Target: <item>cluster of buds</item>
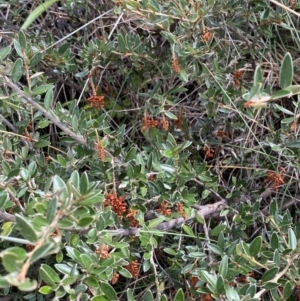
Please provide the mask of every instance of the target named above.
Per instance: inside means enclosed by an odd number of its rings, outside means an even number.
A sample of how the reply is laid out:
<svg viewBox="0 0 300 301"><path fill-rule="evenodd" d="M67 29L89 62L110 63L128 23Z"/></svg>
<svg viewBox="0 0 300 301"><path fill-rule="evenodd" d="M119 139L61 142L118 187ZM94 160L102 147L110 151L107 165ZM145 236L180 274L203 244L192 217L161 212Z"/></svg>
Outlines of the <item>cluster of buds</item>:
<svg viewBox="0 0 300 301"><path fill-rule="evenodd" d="M236 89L240 88L241 84L241 82L244 72L243 70L237 70L232 73L232 77L234 84L234 88Z"/></svg>
<svg viewBox="0 0 300 301"><path fill-rule="evenodd" d="M105 259L109 257L109 247L107 245L103 244L98 248L96 249L95 253L100 256L98 257L101 258Z"/></svg>
<svg viewBox="0 0 300 301"><path fill-rule="evenodd" d="M95 145L94 147L101 161L104 162L105 160L105 150L102 145L102 142L101 141L97 141L96 143L95 141Z"/></svg>
<svg viewBox="0 0 300 301"><path fill-rule="evenodd" d="M163 131L167 132L169 130L169 126L170 122L163 115L163 118L161 120L155 119L152 117L150 118L145 112L143 119L142 131L144 131L150 128L154 128L159 126L160 124L161 126ZM175 120L177 121L174 121L175 128L181 127L182 123L182 121ZM176 126L175 122L178 121L178 123Z"/></svg>
<svg viewBox="0 0 300 301"><path fill-rule="evenodd" d="M28 251L32 251L35 247L34 245L26 244L25 246Z"/></svg>
<svg viewBox="0 0 300 301"><path fill-rule="evenodd" d="M205 153L205 157L208 159L210 159L214 157L214 151L215 153L214 149L210 148L210 147L206 145L202 148Z"/></svg>
<svg viewBox="0 0 300 301"><path fill-rule="evenodd" d="M229 285L233 287L237 287L239 283L240 284L245 284L249 283L249 277L250 277L254 276L254 272L252 271L247 274L249 275L241 275L236 277L236 279L230 282Z"/></svg>
<svg viewBox="0 0 300 301"><path fill-rule="evenodd" d="M92 71L91 71L88 76L89 80L90 78L90 83L92 92L92 96L90 96L87 100L88 104L89 102L93 108L99 109L103 108L105 103L104 102L104 96L100 95L101 96L97 95L97 90L94 85L92 78Z"/></svg>
<svg viewBox="0 0 300 301"><path fill-rule="evenodd" d="M33 141L32 140L32 136L31 135L27 130L27 128L24 132L24 136L26 141L29 142Z"/></svg>
<svg viewBox="0 0 300 301"><path fill-rule="evenodd" d="M209 29L205 28L202 33L201 37L202 41L207 42L211 39L212 35L213 34L209 31L207 30Z"/></svg>
<svg viewBox="0 0 300 301"><path fill-rule="evenodd" d="M272 188L276 191L278 191L279 186L283 185L284 183L283 176L284 176L286 172L284 168L281 167L281 172L269 171L267 175L266 182L271 182L272 184Z"/></svg>
<svg viewBox="0 0 300 301"><path fill-rule="evenodd" d="M119 278L119 274L115 271L113 274L111 281L112 286L113 285L116 284Z"/></svg>
<svg viewBox="0 0 300 301"><path fill-rule="evenodd" d="M135 260L131 262L126 266L124 267L131 273L132 277L136 279L139 273L139 265L137 260Z"/></svg>
<svg viewBox="0 0 300 301"><path fill-rule="evenodd" d="M294 294L297 299L295 300L299 301L300 299L300 285L296 285L295 287Z"/></svg>
<svg viewBox="0 0 300 301"><path fill-rule="evenodd" d="M181 111L176 114L177 120L174 120L174 126L176 130L182 130L183 120L184 119L182 110L179 110Z"/></svg>
<svg viewBox="0 0 300 301"><path fill-rule="evenodd" d="M213 299L211 295L212 294L202 294L201 299L201 301L212 301Z"/></svg>
<svg viewBox="0 0 300 301"><path fill-rule="evenodd" d="M123 196L118 197L117 195L113 194L107 194L105 198L104 205L105 206L111 206L113 212L116 213L119 218L127 211L127 205L125 201L125 197Z"/></svg>
<svg viewBox="0 0 300 301"><path fill-rule="evenodd" d="M123 196L118 197L117 195L113 194L109 194L105 196L104 206L109 206L111 207L113 212L120 218L124 215L127 220L128 220L131 227L139 227L139 222L133 217L139 212L136 210L129 209L126 202L125 201L125 197Z"/></svg>
<svg viewBox="0 0 300 301"><path fill-rule="evenodd" d="M149 128L153 128L158 126L159 122L159 121L152 118L149 118L145 113L143 120L143 125L142 130L144 131L148 129Z"/></svg>
<svg viewBox="0 0 300 301"><path fill-rule="evenodd" d="M160 204L160 208L156 211L163 215L168 216L169 216L173 213L172 212L171 208L169 208L170 203L165 201L163 201Z"/></svg>
<svg viewBox="0 0 300 301"><path fill-rule="evenodd" d="M172 58L172 68L175 73L179 74L180 72L180 68L178 60L174 55Z"/></svg>
<svg viewBox="0 0 300 301"><path fill-rule="evenodd" d="M135 218L134 216L138 213L138 210L136 210L128 209L128 210L125 217L126 217L126 218L129 222L131 227L137 228L139 227L139 223Z"/></svg>
<svg viewBox="0 0 300 301"><path fill-rule="evenodd" d="M176 202L175 209L178 213L179 212L182 217L185 218L187 217L184 211L184 207L182 203L178 202L177 204Z"/></svg>
<svg viewBox="0 0 300 301"><path fill-rule="evenodd" d="M104 96L101 96L93 95L87 99L87 102L90 103L93 108L100 109L104 107Z"/></svg>
<svg viewBox="0 0 300 301"><path fill-rule="evenodd" d="M169 129L169 121L164 118L166 117L163 117L163 118L160 123L161 123L162 127L162 128L166 133Z"/></svg>
<svg viewBox="0 0 300 301"><path fill-rule="evenodd" d="M152 182L156 180L156 175L154 174L150 174L148 177L148 181Z"/></svg>
<svg viewBox="0 0 300 301"><path fill-rule="evenodd" d="M196 285L199 280L198 277L192 276L191 276L189 280L190 283L192 288L196 289Z"/></svg>

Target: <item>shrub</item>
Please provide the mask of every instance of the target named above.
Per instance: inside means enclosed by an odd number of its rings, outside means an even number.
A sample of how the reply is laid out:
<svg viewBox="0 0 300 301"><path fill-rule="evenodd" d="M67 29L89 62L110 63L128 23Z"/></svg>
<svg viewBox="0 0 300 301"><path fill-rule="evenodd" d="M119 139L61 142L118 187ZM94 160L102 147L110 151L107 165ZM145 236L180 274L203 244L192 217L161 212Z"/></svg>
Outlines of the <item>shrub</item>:
<svg viewBox="0 0 300 301"><path fill-rule="evenodd" d="M29 3L10 0L2 4L6 18L0 53L1 80L0 101L1 136L0 151L2 160L0 169L1 267L0 285L3 299L40 300L262 300L299 300L298 191L298 107L297 62L298 36L295 3L290 3L291 8L275 2L210 1L206 2L178 0L171 2L152 0L139 1L127 0L115 2L53 1Z"/></svg>

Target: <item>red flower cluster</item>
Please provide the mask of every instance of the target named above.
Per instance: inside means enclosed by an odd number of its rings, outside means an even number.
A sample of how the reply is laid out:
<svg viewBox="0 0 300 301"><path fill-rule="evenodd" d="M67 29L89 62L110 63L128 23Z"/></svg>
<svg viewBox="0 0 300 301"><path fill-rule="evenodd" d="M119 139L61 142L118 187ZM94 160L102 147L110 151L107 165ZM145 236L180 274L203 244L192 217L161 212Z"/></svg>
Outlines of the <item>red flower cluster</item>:
<svg viewBox="0 0 300 301"><path fill-rule="evenodd" d="M132 275L133 278L137 278L137 277L139 273L139 265L137 260L135 260L131 262L126 266L125 267Z"/></svg>

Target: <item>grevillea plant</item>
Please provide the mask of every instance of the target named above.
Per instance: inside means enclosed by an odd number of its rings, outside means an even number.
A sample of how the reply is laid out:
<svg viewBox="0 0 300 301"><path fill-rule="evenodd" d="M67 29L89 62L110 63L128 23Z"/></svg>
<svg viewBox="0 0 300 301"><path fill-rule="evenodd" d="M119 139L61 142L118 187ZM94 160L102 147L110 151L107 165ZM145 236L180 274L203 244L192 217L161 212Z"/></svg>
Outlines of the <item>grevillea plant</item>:
<svg viewBox="0 0 300 301"><path fill-rule="evenodd" d="M275 1L174 1L147 0L95 1L31 1L2 1L0 64L0 224L0 300L81 300L106 301L121 300L202 300L256 301L261 300L300 300L299 243L300 232L298 220L299 178L298 95L300 91L297 78L299 41L296 18L297 2L285 6Z"/></svg>

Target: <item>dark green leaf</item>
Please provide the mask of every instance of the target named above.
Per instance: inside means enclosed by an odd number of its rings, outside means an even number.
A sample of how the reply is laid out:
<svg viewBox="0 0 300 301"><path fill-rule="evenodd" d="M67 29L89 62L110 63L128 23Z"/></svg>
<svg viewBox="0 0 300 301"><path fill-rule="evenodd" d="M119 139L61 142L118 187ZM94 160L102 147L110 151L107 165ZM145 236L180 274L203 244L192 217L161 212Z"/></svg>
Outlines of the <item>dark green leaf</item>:
<svg viewBox="0 0 300 301"><path fill-rule="evenodd" d="M277 274L279 270L279 267L275 267L270 269L264 273L261 279L262 282L266 282L272 280Z"/></svg>
<svg viewBox="0 0 300 301"><path fill-rule="evenodd" d="M141 301L153 301L154 299L152 292L149 290L147 290L143 297L143 300Z"/></svg>
<svg viewBox="0 0 300 301"><path fill-rule="evenodd" d="M174 301L184 301L185 299L184 294L182 289L180 289L182 288L178 289L176 294L174 298Z"/></svg>
<svg viewBox="0 0 300 301"><path fill-rule="evenodd" d="M185 232L192 237L195 237L195 235L192 229L186 224L184 224L183 227L182 227Z"/></svg>
<svg viewBox="0 0 300 301"><path fill-rule="evenodd" d="M92 297L91 301L111 301L105 297L106 296L101 295L97 295L93 297Z"/></svg>
<svg viewBox="0 0 300 301"><path fill-rule="evenodd" d="M49 110L51 108L54 97L53 89L49 89L46 93L44 97L44 105L45 109Z"/></svg>
<svg viewBox="0 0 300 301"><path fill-rule="evenodd" d="M127 154L125 158L125 162L128 162L134 159L135 159L137 150L134 146L133 148L130 149Z"/></svg>
<svg viewBox="0 0 300 301"><path fill-rule="evenodd" d="M42 258L44 258L54 253L56 253L60 251L60 246L54 242L49 242L51 243L46 243L41 246L38 247L40 248L35 249L30 259L30 263L33 263L37 261Z"/></svg>
<svg viewBox="0 0 300 301"><path fill-rule="evenodd" d="M126 269L124 268L125 269L121 269L119 272L119 274L127 278L131 278L132 276L130 272Z"/></svg>
<svg viewBox="0 0 300 301"><path fill-rule="evenodd" d="M47 284L51 286L55 286L56 284L60 282L60 278L59 277L55 270L53 269L49 266L43 263L39 269L39 273L42 280Z"/></svg>
<svg viewBox="0 0 300 301"><path fill-rule="evenodd" d="M67 199L68 195L68 193L67 188L65 183L59 176L55 175L53 178L53 191L54 193L58 193L60 199L65 201Z"/></svg>
<svg viewBox="0 0 300 301"><path fill-rule="evenodd" d="M271 245L272 250L275 251L277 248L278 250L279 244L279 240L278 236L276 232L273 232L270 243Z"/></svg>
<svg viewBox="0 0 300 301"><path fill-rule="evenodd" d="M253 86L258 86L263 83L263 75L262 71L261 66L258 65L256 68L254 75L254 82Z"/></svg>
<svg viewBox="0 0 300 301"><path fill-rule="evenodd" d="M9 282L5 279L5 277L0 276L0 288L5 288L10 286Z"/></svg>
<svg viewBox="0 0 300 301"><path fill-rule="evenodd" d="M42 85L33 89L32 92L33 95L40 95L45 93L50 90L54 88L54 85L48 84L44 84L46 85Z"/></svg>
<svg viewBox="0 0 300 301"><path fill-rule="evenodd" d="M168 301L168 300L165 294L163 294L160 299L159 301Z"/></svg>
<svg viewBox="0 0 300 301"><path fill-rule="evenodd" d="M223 279L222 275L219 275L218 280L217 278L216 289L216 293L219 294L223 294L225 291L224 279Z"/></svg>
<svg viewBox="0 0 300 301"><path fill-rule="evenodd" d="M293 286L291 282L289 281L288 280L284 286L283 291L283 298L286 300L290 297L293 291Z"/></svg>
<svg viewBox="0 0 300 301"><path fill-rule="evenodd" d="M266 282L266 284L262 286L263 288L267 290L271 290L278 287L279 285L278 283L274 282ZM280 301L282 300L281 298Z"/></svg>
<svg viewBox="0 0 300 301"><path fill-rule="evenodd" d="M291 56L290 53L286 53L286 54L283 60L280 70L280 79L279 83L281 88L283 89L291 85L292 83L294 70L293 72L293 61Z"/></svg>
<svg viewBox="0 0 300 301"><path fill-rule="evenodd" d="M11 77L12 81L16 83L17 82L20 80L23 74L23 60L20 58L18 58L13 65Z"/></svg>
<svg viewBox="0 0 300 301"><path fill-rule="evenodd" d="M30 60L30 67L32 68L36 66L37 64L41 62L43 58L43 54L39 52L37 52L37 54L36 52Z"/></svg>
<svg viewBox="0 0 300 301"><path fill-rule="evenodd" d="M121 33L123 32L119 33L118 38L118 46L120 50L120 52L121 52L125 53L127 50L126 44L123 33Z"/></svg>
<svg viewBox="0 0 300 301"><path fill-rule="evenodd" d="M207 282L214 288L216 288L217 278L214 276L208 273L207 271L201 270L200 273Z"/></svg>
<svg viewBox="0 0 300 301"><path fill-rule="evenodd" d="M11 46L6 46L8 47L1 48L0 51L0 62L9 54L11 50Z"/></svg>
<svg viewBox="0 0 300 301"><path fill-rule="evenodd" d="M226 227L224 224L220 224L222 225L219 225L212 229L211 235L214 236L219 236L219 234L223 232Z"/></svg>
<svg viewBox="0 0 300 301"><path fill-rule="evenodd" d="M225 278L226 280L226 277L228 269L228 256L226 255L222 258L219 268L219 274Z"/></svg>
<svg viewBox="0 0 300 301"><path fill-rule="evenodd" d="M290 94L292 95L299 94L300 92L300 85L293 85L286 87L285 91L286 90L287 90L292 93Z"/></svg>
<svg viewBox="0 0 300 301"><path fill-rule="evenodd" d="M88 177L86 172L85 172L83 173L82 174L80 180L80 191L83 195L84 194L87 192L89 186L89 182Z"/></svg>
<svg viewBox="0 0 300 301"><path fill-rule="evenodd" d="M70 180L74 187L77 189L79 188L79 184L80 180L79 174L77 170L76 170L73 172L72 173L70 177Z"/></svg>
<svg viewBox="0 0 300 301"><path fill-rule="evenodd" d="M75 74L76 77L81 78L85 77L89 74L90 70L87 69L83 71Z"/></svg>
<svg viewBox="0 0 300 301"><path fill-rule="evenodd" d="M80 219L78 225L81 227L86 227L91 224L94 220L94 218L90 216L91 217L85 217Z"/></svg>
<svg viewBox="0 0 300 301"><path fill-rule="evenodd" d="M20 30L22 31L19 31L19 43L21 48L25 49L26 47L26 36L24 32L25 31Z"/></svg>
<svg viewBox="0 0 300 301"><path fill-rule="evenodd" d="M207 245L210 250L214 253L218 255L223 255L223 251L221 250L219 246L214 244L208 243Z"/></svg>
<svg viewBox="0 0 300 301"><path fill-rule="evenodd" d="M40 141L39 141L35 143L34 142L34 147L37 148L41 148L46 147L50 145L50 141L42 140Z"/></svg>
<svg viewBox="0 0 300 301"><path fill-rule="evenodd" d="M69 276L74 276L79 275L79 273L77 269L73 269L75 268L68 265L63 263L64 264L55 264L55 268L62 273Z"/></svg>
<svg viewBox="0 0 300 301"><path fill-rule="evenodd" d="M177 253L174 249L168 248L164 248L164 252L168 253L166 254L174 255L174 257Z"/></svg>
<svg viewBox="0 0 300 301"><path fill-rule="evenodd" d="M88 254L82 254L80 255L81 261L82 262L84 266L87 270L89 272L93 264L93 260L91 258Z"/></svg>
<svg viewBox="0 0 300 301"><path fill-rule="evenodd" d="M239 301L240 299L239 295L238 294L235 290L235 289L230 286L226 286L225 291L226 289L226 296L228 300L229 301Z"/></svg>
<svg viewBox="0 0 300 301"><path fill-rule="evenodd" d="M14 47L19 57L23 57L22 49L20 45L18 40L16 39L14 39Z"/></svg>
<svg viewBox="0 0 300 301"><path fill-rule="evenodd" d="M29 174L28 170L27 170L23 168L21 168L20 173L20 175L25 182L28 182L29 180Z"/></svg>
<svg viewBox="0 0 300 301"><path fill-rule="evenodd" d="M285 145L289 148L298 148L296 149L300 148L300 141L296 141L288 143Z"/></svg>
<svg viewBox="0 0 300 301"><path fill-rule="evenodd" d="M84 283L90 287L94 288L98 288L99 286L99 282L95 277L91 276L89 277L88 277L84 279Z"/></svg>
<svg viewBox="0 0 300 301"><path fill-rule="evenodd" d="M136 1L132 0L126 0L125 4L127 8L128 6L129 8L130 9L140 9L140 3Z"/></svg>
<svg viewBox="0 0 300 301"><path fill-rule="evenodd" d="M135 301L132 289L128 288L127 291L127 301Z"/></svg>
<svg viewBox="0 0 300 301"><path fill-rule="evenodd" d="M100 285L101 289L106 297L109 299L107 300L115 301L119 300L118 299L117 295L113 287L107 283L102 282Z"/></svg>
<svg viewBox="0 0 300 301"><path fill-rule="evenodd" d="M291 250L295 250L297 247L297 238L293 230L291 229L292 228L288 229L288 243Z"/></svg>
<svg viewBox="0 0 300 301"><path fill-rule="evenodd" d="M48 203L47 218L47 223L50 224L52 224L50 223L54 220L57 210L57 198L52 198L54 199L50 199Z"/></svg>
<svg viewBox="0 0 300 301"><path fill-rule="evenodd" d="M285 90L281 90L274 92L271 96L272 100L274 100L290 96L293 94L288 90L286 88Z"/></svg>
<svg viewBox="0 0 300 301"><path fill-rule="evenodd" d="M0 210L3 210L5 207L6 203L9 199L9 196L7 191L5 190L1 190L0 193Z"/></svg>
<svg viewBox="0 0 300 301"><path fill-rule="evenodd" d="M254 257L258 255L260 252L262 244L262 238L261 236L257 236L251 243L249 249L249 255Z"/></svg>
<svg viewBox="0 0 300 301"><path fill-rule="evenodd" d="M80 205L91 205L103 202L104 198L104 196L100 193L102 192L96 192L85 195L81 198L75 203L73 204Z"/></svg>
<svg viewBox="0 0 300 301"><path fill-rule="evenodd" d="M84 284L78 284L75 289L75 294L83 293L87 291L87 286Z"/></svg>
<svg viewBox="0 0 300 301"><path fill-rule="evenodd" d="M134 170L131 164L128 164L126 170L126 172L129 178L132 179L133 179L135 175Z"/></svg>
<svg viewBox="0 0 300 301"><path fill-rule="evenodd" d="M48 1L43 1L40 5L36 6L35 9L32 10L21 27L22 30L26 30L33 22L37 20L40 15L44 12L52 5L59 0L46 0Z"/></svg>
<svg viewBox="0 0 300 301"><path fill-rule="evenodd" d="M17 226L18 226L19 230L23 237L31 242L37 242L38 238L37 234L33 227L27 219L22 216L18 214L15 214Z"/></svg>
<svg viewBox="0 0 300 301"><path fill-rule="evenodd" d="M40 293L44 295L47 295L53 292L53 288L50 286L42 286L39 290Z"/></svg>
<svg viewBox="0 0 300 301"><path fill-rule="evenodd" d="M164 114L169 118L173 120L177 120L178 119L177 116L172 113L168 111L165 111Z"/></svg>
<svg viewBox="0 0 300 301"><path fill-rule="evenodd" d="M173 166L165 164L160 164L159 167L160 165L161 169L170 173L174 173L175 172L175 168Z"/></svg>
<svg viewBox="0 0 300 301"><path fill-rule="evenodd" d="M161 31L160 34L168 40L170 44L175 44L176 42L176 38L172 33L164 31Z"/></svg>
<svg viewBox="0 0 300 301"><path fill-rule="evenodd" d="M19 261L18 255L14 253L7 251L2 254L2 263L7 272L11 273L13 272L17 272L21 270L23 263L23 261L26 259L20 260Z"/></svg>

